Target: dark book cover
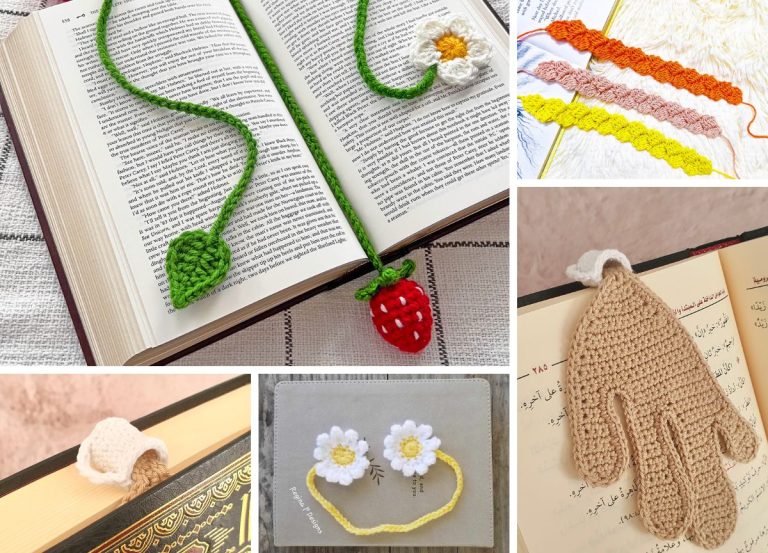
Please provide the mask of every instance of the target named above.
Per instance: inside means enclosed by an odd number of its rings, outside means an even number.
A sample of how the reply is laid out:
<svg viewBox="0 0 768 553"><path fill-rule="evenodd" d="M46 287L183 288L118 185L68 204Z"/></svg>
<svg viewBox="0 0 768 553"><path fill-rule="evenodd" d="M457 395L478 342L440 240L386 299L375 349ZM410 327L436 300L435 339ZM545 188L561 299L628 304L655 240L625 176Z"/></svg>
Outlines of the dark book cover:
<svg viewBox="0 0 768 553"><path fill-rule="evenodd" d="M0 86L0 109L5 118L13 145L50 255L86 364L95 366L96 362L73 295L55 242L27 159L19 138L19 134L4 92ZM168 356L156 364L163 365L213 343L310 298L322 292L336 288L372 271L373 267L370 261L342 276L222 331L181 351ZM397 250L381 256L383 263L387 264L446 235L509 205L508 196L494 204L477 211ZM508 33L510 29L487 0L483 0L486 6Z"/></svg>
<svg viewBox="0 0 768 553"><path fill-rule="evenodd" d="M762 227L751 231L747 231L736 236L725 238L657 258L631 265L635 273L640 273L674 263L694 256L699 255L758 238L768 236L768 227ZM586 288L579 282L572 282L518 297L517 306L520 308L553 298L568 294Z"/></svg>
<svg viewBox="0 0 768 553"><path fill-rule="evenodd" d="M251 501L251 438L247 433L176 475L122 506L50 549L49 553L111 552L152 553L243 553L251 551L250 505Z"/></svg>

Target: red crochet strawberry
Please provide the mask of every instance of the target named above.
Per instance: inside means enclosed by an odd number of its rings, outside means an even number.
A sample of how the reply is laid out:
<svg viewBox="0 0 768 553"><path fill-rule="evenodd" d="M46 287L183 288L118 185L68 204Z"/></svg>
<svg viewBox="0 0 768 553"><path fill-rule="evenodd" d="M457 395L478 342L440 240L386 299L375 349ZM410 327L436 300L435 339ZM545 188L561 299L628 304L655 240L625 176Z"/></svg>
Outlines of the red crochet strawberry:
<svg viewBox="0 0 768 553"><path fill-rule="evenodd" d="M385 340L403 351L413 353L421 351L430 343L433 321L429 298L419 284L409 279L402 279L393 285L382 287L371 300L369 304L374 325L379 333Z"/></svg>
<svg viewBox="0 0 768 553"><path fill-rule="evenodd" d="M411 353L420 352L430 343L433 321L429 298L422 287L414 281L407 278L416 269L413 261L406 259L400 269L385 267L380 268L380 275L365 287L356 292L355 297L359 300L369 300L370 312L376 330L386 341L403 351Z"/></svg>

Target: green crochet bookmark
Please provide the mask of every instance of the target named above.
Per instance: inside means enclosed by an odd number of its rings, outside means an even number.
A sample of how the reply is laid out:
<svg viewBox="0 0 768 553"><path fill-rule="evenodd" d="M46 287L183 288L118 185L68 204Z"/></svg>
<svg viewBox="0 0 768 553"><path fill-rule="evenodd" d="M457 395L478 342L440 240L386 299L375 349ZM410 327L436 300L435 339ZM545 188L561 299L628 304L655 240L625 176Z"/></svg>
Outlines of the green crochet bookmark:
<svg viewBox="0 0 768 553"><path fill-rule="evenodd" d="M354 294L356 299L370 302L372 318L377 331L387 341L404 351L415 353L422 350L430 342L433 322L428 296L418 284L408 278L415 269L415 263L407 258L399 269L385 266L373 245L362 223L345 194L338 178L313 130L284 79L274 59L254 27L239 0L231 0L232 5L341 209L366 255L379 275ZM239 131L247 143L248 153L243 174L235 187L226 199L210 231L197 230L184 232L170 243L166 259L166 266L171 292L171 301L177 309L184 308L218 285L226 277L230 264L231 253L221 235L247 187L256 165L257 144L248 127L239 118L220 110L187 102L172 100L148 92L133 85L120 72L111 58L107 46L107 28L113 0L104 0L97 23L96 41L100 58L107 71L119 85L132 94L158 106L227 123Z"/></svg>
<svg viewBox="0 0 768 553"><path fill-rule="evenodd" d="M371 90L382 96L400 99L411 99L422 95L430 89L434 83L438 70L438 64L436 63L428 68L421 81L417 84L408 88L399 88L391 87L380 82L374 74L368 65L365 50L365 33L367 22L367 15L369 0L358 0L356 27L354 38L354 49L358 70L363 80Z"/></svg>
<svg viewBox="0 0 768 553"><path fill-rule="evenodd" d="M184 232L169 243L165 265L170 288L171 304L178 309L184 308L204 295L223 281L230 267L231 250L221 236L248 186L255 168L257 157L257 143L246 124L233 115L217 109L188 102L178 101L153 94L133 85L119 70L111 58L107 44L107 28L113 0L104 0L97 20L96 41L99 56L105 68L117 83L128 92L157 106L223 122L238 130L247 144L247 157L243 172L238 182L225 200L209 232L200 229Z"/></svg>
<svg viewBox="0 0 768 553"><path fill-rule="evenodd" d="M365 84L374 92L382 96L400 99L411 99L421 96L429 90L437 79L448 86L466 86L473 82L478 76L482 68L488 65L492 54L491 44L474 26L466 16L459 14L448 14L439 18L435 17L424 18L416 25L414 37L410 47L409 60L419 70L425 71L423 78L418 84L408 88L394 88L380 82L373 73L368 65L365 50L365 36L369 0L358 0L356 28L354 38L354 49L358 70Z"/></svg>
<svg viewBox="0 0 768 553"><path fill-rule="evenodd" d="M371 317L377 331L386 341L404 351L414 354L424 349L431 339L433 321L428 296L416 282L408 278L415 271L415 263L407 258L399 269L385 266L372 243L363 224L345 194L340 181L325 153L317 137L286 82L277 64L255 28L239 0L230 0L232 5L301 134L334 196L370 262L380 275L355 293L355 299L369 302Z"/></svg>

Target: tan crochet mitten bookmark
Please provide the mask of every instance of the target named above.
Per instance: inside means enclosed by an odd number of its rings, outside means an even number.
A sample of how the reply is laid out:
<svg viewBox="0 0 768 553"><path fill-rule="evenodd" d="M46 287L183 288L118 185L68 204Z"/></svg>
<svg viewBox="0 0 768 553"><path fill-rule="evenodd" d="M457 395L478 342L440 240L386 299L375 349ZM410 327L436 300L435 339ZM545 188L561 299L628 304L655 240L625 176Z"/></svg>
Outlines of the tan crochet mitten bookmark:
<svg viewBox="0 0 768 553"><path fill-rule="evenodd" d="M615 482L627 466L629 452L623 428L614 407L614 398L618 397L623 407L632 454L636 465L639 511L646 527L656 536L667 539L678 538L687 531L694 541L709 549L724 543L734 530L738 509L733 489L723 467L718 436L722 437L725 453L737 461L747 462L756 455L757 438L752 428L739 414L721 390L693 340L671 310L632 273L629 263L621 252L608 251L586 253L577 265L568 268L568 275L588 285L598 286L598 292L579 323L568 356L566 392L574 458L578 471L590 485L605 485Z"/></svg>

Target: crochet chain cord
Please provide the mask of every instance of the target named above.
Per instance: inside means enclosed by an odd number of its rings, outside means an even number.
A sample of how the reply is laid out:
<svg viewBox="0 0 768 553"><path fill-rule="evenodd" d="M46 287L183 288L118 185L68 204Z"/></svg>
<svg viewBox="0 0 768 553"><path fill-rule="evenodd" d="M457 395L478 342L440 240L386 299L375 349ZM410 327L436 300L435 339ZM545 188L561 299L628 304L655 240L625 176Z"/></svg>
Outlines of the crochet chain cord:
<svg viewBox="0 0 768 553"><path fill-rule="evenodd" d="M233 7L279 93L281 98L292 117L335 198L366 255L379 274L371 283L356 292L355 298L362 301L368 300L379 287L391 284L412 274L415 269L415 263L407 258L400 268L385 267L367 233L363 224L345 194L339 178L321 146L320 142L285 80L277 64L252 23L239 0L230 0Z"/></svg>
<svg viewBox="0 0 768 553"><path fill-rule="evenodd" d="M411 260L405 260L400 269L385 267L360 220L343 191L339 179L321 147L318 139L290 90L271 54L256 31L239 0L231 0L233 7L258 53L285 104L328 184L335 198L368 258L381 275L355 295L360 299L366 299L372 287L386 285L408 276L413 272L415 265ZM112 7L112 0L104 0L97 21L96 41L98 53L105 68L117 83L130 93L155 105L169 109L225 122L238 130L246 141L248 153L244 170L240 179L225 201L217 218L212 226L210 234L218 237L226 226L247 187L255 168L257 156L257 143L247 126L238 118L221 110L188 102L174 100L153 94L134 85L120 72L110 55L107 45L107 26Z"/></svg>
<svg viewBox="0 0 768 553"><path fill-rule="evenodd" d="M523 108L542 123L555 122L566 128L574 126L586 131L595 130L601 134L613 136L621 142L628 142L639 151L646 151L654 157L664 160L672 167L681 169L690 176L707 175L716 172L730 178L732 177L714 169L710 160L704 156L655 130L650 129L640 122L628 120L621 115L609 113L601 108L590 107L580 102L566 103L559 99L546 99L536 93L535 95L519 96Z"/></svg>
<svg viewBox="0 0 768 553"><path fill-rule="evenodd" d="M367 13L369 0L359 0L357 10L354 40L354 49L358 70L363 80L369 88L378 94L383 96L401 99L410 99L420 96L430 89L433 84L437 74L437 63L428 68L421 81L412 87L406 88L399 88L391 87L380 82L373 73L368 65L365 50L365 33L367 21Z"/></svg>
<svg viewBox="0 0 768 553"><path fill-rule="evenodd" d="M435 451L437 457L452 468L456 476L456 489L448 503L436 510L424 515L409 523L401 524L384 523L370 528L360 528L354 525L340 512L338 508L329 501L320 493L315 484L316 469L313 465L307 475L306 484L311 494L336 521L348 532L355 535L366 536L382 533L402 533L409 532L443 516L452 510L457 503L462 493L464 484L463 474L459 464L453 457L439 449Z"/></svg>
<svg viewBox="0 0 768 553"><path fill-rule="evenodd" d="M579 51L589 51L600 59L610 61L622 68L629 68L641 75L647 75L662 83L668 83L678 88L687 90L696 95L703 95L715 101L722 99L733 105L745 105L751 108L753 115L747 126L748 134L755 138L768 138L768 135L753 134L751 127L757 116L757 110L753 105L744 101L742 90L728 82L721 81L714 77L683 66L677 62L665 60L657 56L647 54L638 48L627 46L619 40L606 37L602 32L587 28L581 20L563 20L551 22L546 28L530 30L518 36L517 41L535 33L545 31L557 40L566 41Z"/></svg>
<svg viewBox="0 0 768 553"><path fill-rule="evenodd" d="M243 137L247 146L247 155L244 170L238 182L225 200L216 219L211 227L210 234L215 237L220 236L230 219L249 183L255 168L257 157L257 143L247 125L235 116L221 110L188 102L174 100L148 92L132 84L120 71L112 59L107 46L107 26L112 7L112 0L104 0L97 20L96 39L98 54L105 69L120 86L130 93L144 100L157 106L193 115L221 121L235 128Z"/></svg>

